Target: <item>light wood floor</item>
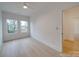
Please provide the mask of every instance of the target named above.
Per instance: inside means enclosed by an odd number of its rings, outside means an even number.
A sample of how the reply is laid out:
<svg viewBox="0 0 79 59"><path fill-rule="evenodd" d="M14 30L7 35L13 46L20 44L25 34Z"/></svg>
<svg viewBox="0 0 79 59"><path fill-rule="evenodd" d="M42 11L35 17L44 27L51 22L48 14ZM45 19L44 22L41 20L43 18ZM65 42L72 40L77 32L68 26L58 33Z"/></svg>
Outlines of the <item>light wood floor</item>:
<svg viewBox="0 0 79 59"><path fill-rule="evenodd" d="M76 40L71 41L73 40L64 40L63 43L63 52L66 54L70 54L72 56L78 56L79 58L79 38L78 40L74 39Z"/></svg>
<svg viewBox="0 0 79 59"><path fill-rule="evenodd" d="M60 56L58 52L41 43L31 38L26 38L24 39L16 40L7 42L3 44L2 55L2 57L53 57Z"/></svg>

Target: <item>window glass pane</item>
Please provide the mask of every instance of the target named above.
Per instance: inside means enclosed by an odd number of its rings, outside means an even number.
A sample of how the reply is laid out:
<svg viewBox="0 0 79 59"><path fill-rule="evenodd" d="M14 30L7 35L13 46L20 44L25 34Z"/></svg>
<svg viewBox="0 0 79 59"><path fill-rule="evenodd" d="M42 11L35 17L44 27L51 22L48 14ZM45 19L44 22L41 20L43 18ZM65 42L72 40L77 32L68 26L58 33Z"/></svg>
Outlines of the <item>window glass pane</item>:
<svg viewBox="0 0 79 59"><path fill-rule="evenodd" d="M8 19L7 22L7 27L8 33L14 33L17 29L17 21L15 20Z"/></svg>
<svg viewBox="0 0 79 59"><path fill-rule="evenodd" d="M26 21L20 21L21 32L27 32L28 30L28 22Z"/></svg>

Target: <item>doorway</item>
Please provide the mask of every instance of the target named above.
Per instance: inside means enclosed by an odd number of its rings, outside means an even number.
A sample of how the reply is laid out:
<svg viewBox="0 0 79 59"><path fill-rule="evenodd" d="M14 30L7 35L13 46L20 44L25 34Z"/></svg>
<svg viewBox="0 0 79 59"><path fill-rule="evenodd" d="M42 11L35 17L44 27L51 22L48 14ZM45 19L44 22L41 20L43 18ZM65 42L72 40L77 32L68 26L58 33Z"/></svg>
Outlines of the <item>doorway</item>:
<svg viewBox="0 0 79 59"><path fill-rule="evenodd" d="M73 54L78 55L79 55L79 6L75 7L73 7L69 9L65 10L64 9L63 16L63 52L68 54L75 55Z"/></svg>

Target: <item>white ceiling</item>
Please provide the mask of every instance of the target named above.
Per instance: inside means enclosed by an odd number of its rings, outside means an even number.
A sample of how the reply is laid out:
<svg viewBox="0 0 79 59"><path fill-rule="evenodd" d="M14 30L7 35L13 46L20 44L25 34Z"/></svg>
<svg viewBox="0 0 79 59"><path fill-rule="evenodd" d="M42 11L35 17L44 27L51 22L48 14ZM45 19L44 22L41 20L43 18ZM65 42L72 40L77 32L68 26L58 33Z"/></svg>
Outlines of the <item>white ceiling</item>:
<svg viewBox="0 0 79 59"><path fill-rule="evenodd" d="M27 3L29 7L28 9L24 9L22 8L23 4L23 2L0 2L0 6L2 10L10 12L19 14L28 16L35 15L33 14L37 13L41 11L45 11L52 8L52 9L57 8L65 9L73 6L79 5L79 2L27 2Z"/></svg>

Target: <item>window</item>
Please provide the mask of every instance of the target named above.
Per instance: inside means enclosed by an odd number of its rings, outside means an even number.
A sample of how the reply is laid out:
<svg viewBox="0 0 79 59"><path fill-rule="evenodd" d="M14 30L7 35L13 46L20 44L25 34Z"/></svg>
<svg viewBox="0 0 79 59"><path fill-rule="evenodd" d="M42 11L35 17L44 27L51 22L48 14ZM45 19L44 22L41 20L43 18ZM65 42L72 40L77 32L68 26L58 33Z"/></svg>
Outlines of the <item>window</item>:
<svg viewBox="0 0 79 59"><path fill-rule="evenodd" d="M8 33L13 33L17 31L18 29L18 23L17 20L9 19L7 19L7 29ZM21 30L21 32L27 32L28 30L28 22L26 21L20 21L20 29L19 30Z"/></svg>
<svg viewBox="0 0 79 59"><path fill-rule="evenodd" d="M8 33L14 33L17 29L17 21L16 20L8 19L7 20L7 27Z"/></svg>
<svg viewBox="0 0 79 59"><path fill-rule="evenodd" d="M28 30L28 22L26 21L20 21L20 26L21 32L27 32Z"/></svg>

